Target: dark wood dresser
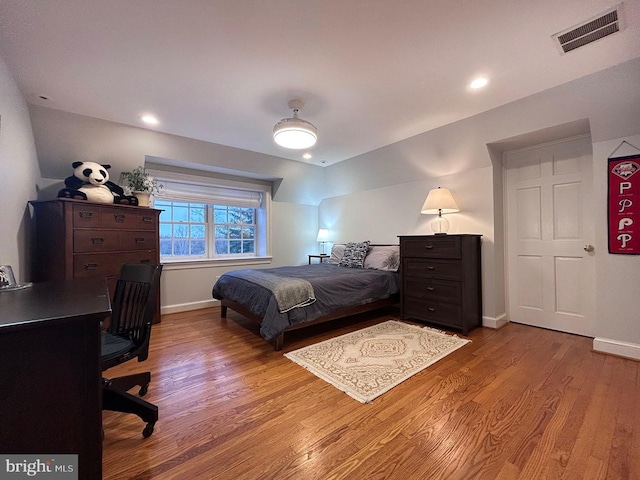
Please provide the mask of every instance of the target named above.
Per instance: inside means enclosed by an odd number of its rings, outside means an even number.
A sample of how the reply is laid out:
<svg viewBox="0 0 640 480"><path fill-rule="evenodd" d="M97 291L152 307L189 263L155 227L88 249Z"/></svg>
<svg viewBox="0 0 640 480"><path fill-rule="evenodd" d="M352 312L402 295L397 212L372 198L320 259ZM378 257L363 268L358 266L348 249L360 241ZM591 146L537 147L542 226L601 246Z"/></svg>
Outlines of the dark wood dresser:
<svg viewBox="0 0 640 480"><path fill-rule="evenodd" d="M32 267L32 279L36 282L82 278L103 277L107 279L110 294L113 295L121 266L125 263L146 263L159 264L159 215L161 211L146 207L135 207L123 205L99 204L84 201L59 198L55 200L30 202L34 209L35 229L34 257ZM153 323L159 322L161 312L159 308Z"/></svg>
<svg viewBox="0 0 640 480"><path fill-rule="evenodd" d="M472 328L482 325L481 252L481 235L455 235L399 236L400 243L401 309L402 318L408 317L462 331L465 336Z"/></svg>

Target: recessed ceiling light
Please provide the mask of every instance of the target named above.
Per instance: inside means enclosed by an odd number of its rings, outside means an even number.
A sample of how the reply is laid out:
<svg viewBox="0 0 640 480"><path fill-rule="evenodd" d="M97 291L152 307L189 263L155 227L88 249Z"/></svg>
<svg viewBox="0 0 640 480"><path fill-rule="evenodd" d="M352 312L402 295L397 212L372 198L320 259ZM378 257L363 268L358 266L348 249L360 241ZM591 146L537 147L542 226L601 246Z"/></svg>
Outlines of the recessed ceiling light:
<svg viewBox="0 0 640 480"><path fill-rule="evenodd" d="M483 77L479 77L472 81L470 85L471 88L476 89L482 88L488 84L488 79L487 79Z"/></svg>
<svg viewBox="0 0 640 480"><path fill-rule="evenodd" d="M155 125L159 123L158 119L155 116L146 114L147 115L143 115L141 118L142 121L148 124Z"/></svg>
<svg viewBox="0 0 640 480"><path fill-rule="evenodd" d="M305 159L310 159L312 158L312 154L308 153L305 153L301 156Z"/></svg>

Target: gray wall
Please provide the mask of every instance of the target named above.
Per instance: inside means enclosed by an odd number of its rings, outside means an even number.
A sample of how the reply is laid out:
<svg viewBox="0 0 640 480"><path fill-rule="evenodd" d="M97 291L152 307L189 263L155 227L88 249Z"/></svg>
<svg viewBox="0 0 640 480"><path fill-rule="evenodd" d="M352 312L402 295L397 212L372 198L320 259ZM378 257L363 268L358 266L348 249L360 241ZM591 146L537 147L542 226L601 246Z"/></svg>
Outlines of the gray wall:
<svg viewBox="0 0 640 480"><path fill-rule="evenodd" d="M430 217L418 213L429 189L440 186L450 189L461 209L461 213L448 216L452 233L479 233L483 235L483 310L485 325L497 325L506 313L503 201L501 155L503 151L583 133L590 133L593 144L594 185L596 211L597 288L598 336L640 345L640 297L637 293L640 282L640 256L613 256L607 253L606 232L606 162L608 155L626 138L640 148L637 137L640 128L640 58L544 92L328 167L327 172L327 193L319 208L319 226L329 228L337 241L353 240L392 241L398 234L430 234Z"/></svg>
<svg viewBox="0 0 640 480"><path fill-rule="evenodd" d="M273 186L273 201L271 205L271 260L254 266L261 267L299 264L307 262L306 253L317 252L317 207L323 196L324 170L320 167L248 151L157 132L57 110L31 105L30 110L38 156L47 188L40 193L40 200L54 198L65 177L72 173L71 163L79 159L111 164L110 177L117 182L121 171L128 171L150 159L154 166L180 172L180 167L191 169L190 173L198 169L225 177L242 176L270 182ZM190 264L165 264L161 283L162 313L206 307L214 304L211 295L211 288L217 276L231 269L246 268L246 262Z"/></svg>
<svg viewBox="0 0 640 480"><path fill-rule="evenodd" d="M40 178L39 168L27 106L23 96L4 62L0 57L0 203L1 207L0 222L0 264L10 264L19 283L29 280L28 244L30 235L29 208L27 202L36 198L36 187Z"/></svg>
<svg viewBox="0 0 640 480"><path fill-rule="evenodd" d="M615 344L622 344L623 352L617 350L613 352L625 354L625 343L631 343L640 349L640 256L624 255L612 255L607 253L608 243L607 226L608 220L606 204L607 198L607 159L620 145L621 141L625 140L640 149L640 134L637 135L594 143L593 147L594 161L594 191L596 208L594 215L596 226L596 246L598 254L596 256L596 308L597 312L596 337L613 340ZM640 131L640 115L633 121ZM639 154L637 150L629 149L628 154ZM616 155L625 154L621 149Z"/></svg>
<svg viewBox="0 0 640 480"><path fill-rule="evenodd" d="M439 186L450 188L463 211L450 217L453 232L483 233L483 294L485 323L497 322L505 314L504 248L501 151L554 139L564 134L587 130L593 139L595 214L598 337L640 349L640 296L636 293L640 280L640 257L608 255L606 244L606 159L623 139L640 146L640 58L607 70L323 169L291 161L103 121L39 107L31 107L31 124L23 98L4 63L0 63L0 194L3 206L0 252L0 263L10 263L26 279L28 226L26 201L55 195L61 179L69 174L71 161L82 159L114 164L114 176L143 162L149 154L171 163L230 174L242 173L274 182L272 213L272 251L274 265L306 263L306 254L319 249L315 239L318 226L330 228L334 242L369 239L375 242L394 242L399 234L430 233L430 216L419 215L419 209L429 189ZM212 281L230 266L168 269L163 279L163 305L168 309L194 308L208 303ZM39 157L37 161L31 129L32 124ZM48 187L37 193L36 184Z"/></svg>
<svg viewBox="0 0 640 480"><path fill-rule="evenodd" d="M110 175L112 180L117 182L122 171L129 171L137 166L145 164L146 157L153 157L154 161L195 169L202 169L227 175L239 175L272 181L274 185L274 200L282 202L318 205L323 196L322 177L324 170L320 167L249 151L158 132L39 106L29 106L38 155L43 177L60 180L72 174L72 161L91 161L111 165Z"/></svg>

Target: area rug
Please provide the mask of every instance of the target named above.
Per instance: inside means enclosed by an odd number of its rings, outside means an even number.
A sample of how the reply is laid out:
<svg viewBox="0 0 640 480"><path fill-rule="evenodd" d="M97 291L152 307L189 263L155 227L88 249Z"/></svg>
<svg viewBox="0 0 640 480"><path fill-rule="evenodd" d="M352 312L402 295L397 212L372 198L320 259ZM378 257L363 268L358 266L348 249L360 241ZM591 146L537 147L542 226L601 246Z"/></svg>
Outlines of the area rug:
<svg viewBox="0 0 640 480"><path fill-rule="evenodd" d="M422 327L391 320L284 354L284 356L307 369L312 373L336 387L362 403L368 403L412 376L428 367L471 341L427 327Z"/></svg>

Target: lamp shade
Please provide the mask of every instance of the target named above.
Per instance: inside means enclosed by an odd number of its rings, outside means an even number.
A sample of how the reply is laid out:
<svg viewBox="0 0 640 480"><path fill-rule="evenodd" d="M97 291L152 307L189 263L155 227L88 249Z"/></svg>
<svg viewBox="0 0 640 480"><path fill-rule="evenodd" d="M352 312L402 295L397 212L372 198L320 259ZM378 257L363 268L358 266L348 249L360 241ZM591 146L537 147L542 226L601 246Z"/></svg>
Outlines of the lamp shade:
<svg viewBox="0 0 640 480"><path fill-rule="evenodd" d="M329 233L327 229L320 229L318 230L317 241L320 242L327 242L328 240L328 233Z"/></svg>
<svg viewBox="0 0 640 480"><path fill-rule="evenodd" d="M437 189L432 189L429 193L423 205L421 212L423 214L429 214L452 213L459 212L460 210L449 190L445 188L438 187Z"/></svg>

